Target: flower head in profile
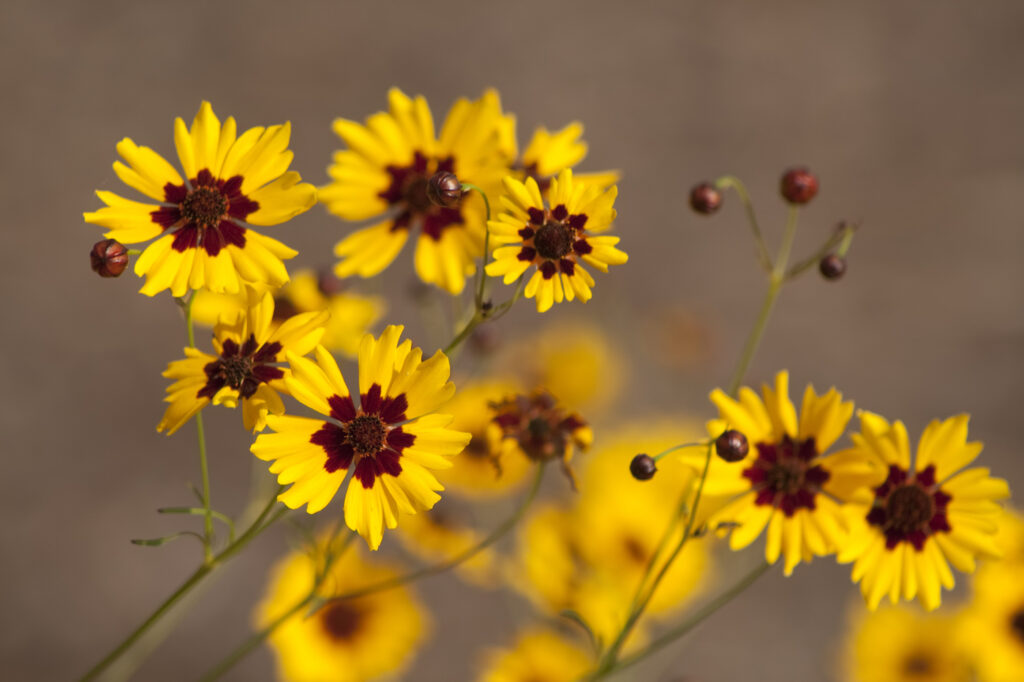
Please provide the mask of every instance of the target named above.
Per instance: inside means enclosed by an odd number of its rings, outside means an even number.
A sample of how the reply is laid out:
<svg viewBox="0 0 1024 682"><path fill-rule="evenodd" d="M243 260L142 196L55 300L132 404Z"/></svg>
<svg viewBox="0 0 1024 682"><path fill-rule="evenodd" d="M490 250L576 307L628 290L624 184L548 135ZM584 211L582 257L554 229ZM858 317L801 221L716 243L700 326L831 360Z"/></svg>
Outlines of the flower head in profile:
<svg viewBox="0 0 1024 682"><path fill-rule="evenodd" d="M955 581L949 564L966 573L975 571L976 557L997 557L1000 553L996 539L1001 508L997 501L1010 496L1006 481L991 477L987 468L966 468L980 455L982 443L967 441L969 417L965 414L930 423L922 434L913 461L906 427L899 421L891 423L874 413L860 412L861 433L853 435L854 446L850 452L874 463L877 474L870 484L853 493L848 508L852 534L838 555L839 562L853 562L852 580L859 583L869 607L874 609L887 594L892 602L917 597L928 611L940 606L942 586L951 590Z"/></svg>
<svg viewBox="0 0 1024 682"><path fill-rule="evenodd" d="M424 362L421 349L412 347L411 341L399 342L404 327L389 325L378 339L366 334L360 346L358 394L351 394L334 359L322 345L315 349L316 362L290 353L288 357L292 373L286 382L292 396L327 419L270 415L267 423L275 433L262 433L250 449L258 458L273 462L269 471L277 475L279 484L293 484L278 498L292 510L306 504L308 514L318 512L333 499L351 467L352 477L345 496L344 511L347 526L362 535L371 549L379 548L384 528L396 528L400 511L409 514L432 508L440 498L437 491L444 489L430 471L451 467L450 458L462 451L471 436L448 428L453 418L432 412L452 397L456 387L448 380L450 369L448 358L440 351Z"/></svg>
<svg viewBox="0 0 1024 682"><path fill-rule="evenodd" d="M408 587L400 586L355 598L331 602L310 615L303 610L288 617L268 636L268 645L275 654L279 679L289 682L359 682L401 672L406 669L428 633L430 624L427 612ZM316 573L324 570L327 548L322 546L312 553L301 551L292 553L275 566L265 597L256 610L257 627L267 627L303 600L313 590ZM400 575L396 567L363 560L354 546L344 550L336 540L331 549L335 555L317 592L317 597L326 598Z"/></svg>
<svg viewBox="0 0 1024 682"><path fill-rule="evenodd" d="M617 194L615 185L607 189L574 181L571 170L565 169L551 183L548 205L544 200L537 182L529 176L524 183L508 176L503 179L505 191L501 200L504 211L488 223L494 259L486 268L488 276L501 277L507 285L523 276L531 266L537 266L524 291L527 297L536 298L538 312L548 311L554 303L579 297L584 303L590 299L595 281L580 263L585 263L605 273L609 266L624 264L629 257L614 246L620 241L618 237L600 234L609 230L616 215L613 205Z"/></svg>
<svg viewBox="0 0 1024 682"><path fill-rule="evenodd" d="M852 623L845 647L844 657L845 679L849 682L972 682L970 651L959 637L957 616L949 614L927 614L911 607L897 606L860 614Z"/></svg>
<svg viewBox="0 0 1024 682"><path fill-rule="evenodd" d="M348 147L334 154L334 163L327 169L333 181L320 191L320 199L331 213L350 221L376 220L374 225L354 231L335 246L335 254L341 259L334 270L339 277L374 277L390 265L413 233L418 232L414 263L420 279L456 295L462 291L483 249L486 213L483 201L475 192L466 194L457 206L449 208L433 204L427 197L427 181L438 171L452 172L463 182L472 182L488 194L496 193L510 161L501 143L501 129L508 124L495 91L487 91L478 101L456 100L436 138L432 115L424 97L410 98L395 88L388 94L389 110L371 115L364 124L340 118L334 122L334 131Z"/></svg>
<svg viewBox="0 0 1024 682"><path fill-rule="evenodd" d="M583 649L550 630L537 628L526 631L519 635L513 647L504 649L492 649L487 653L477 682L571 682L578 679L592 666L593 662Z"/></svg>
<svg viewBox="0 0 1024 682"><path fill-rule="evenodd" d="M139 146L126 137L116 147L124 162L114 162L114 171L123 182L157 203L134 201L105 190L96 193L107 206L84 215L86 221L109 229L105 235L128 245L156 240L147 246L134 265L136 274L147 278L140 292L152 296L168 288L178 298L190 289L205 289L215 292L239 292L243 282L280 286L289 280L283 261L296 255L294 250L253 230L252 226L275 226L309 209L316 201L316 188L301 181L299 173L287 170L294 155L289 149L290 124L251 128L238 137L236 122L231 116L222 125L208 102L203 102L189 130L181 118L175 120L174 138L183 174L150 148Z"/></svg>
<svg viewBox="0 0 1024 682"><path fill-rule="evenodd" d="M516 170L522 173L523 178L532 177L537 183L543 195L550 189L552 179L563 170L573 168L584 159L588 151L588 144L581 139L584 131L582 123L574 121L563 128L553 132L542 126L537 127L516 166ZM576 173L576 180L585 184L591 184L603 188L618 182L619 174L613 170L594 173ZM513 156L517 156L514 150L514 130L512 136Z"/></svg>
<svg viewBox="0 0 1024 682"><path fill-rule="evenodd" d="M272 326L275 308L273 298L268 292L261 296L250 289L247 307L221 318L213 329L213 354L191 347L184 349L185 358L171 362L162 376L175 380L167 389L165 401L170 403L156 429L172 434L209 403L235 408L241 403L244 427L251 431L261 431L265 426L268 413L283 414L284 406L279 394L289 392L285 381L289 371L279 366L287 353L302 355L309 353L322 337L328 316L326 312L301 313Z"/></svg>
<svg viewBox="0 0 1024 682"><path fill-rule="evenodd" d="M826 454L844 431L854 409L834 388L820 396L808 384L799 413L790 399L788 371L778 372L773 387L763 386L761 398L750 388L742 387L736 400L717 388L709 397L719 410L719 417L707 423L708 433L714 438L731 429L744 433L749 444L749 455L732 464L713 456L704 492L710 495L724 495L733 498L710 519L709 524L730 533L730 546L734 551L747 547L767 529L765 556L770 564L783 557L785 575L791 574L798 562L833 553L842 545L846 532L841 507L833 495L861 482L872 469L855 458ZM705 454L683 456L695 468L704 466Z"/></svg>

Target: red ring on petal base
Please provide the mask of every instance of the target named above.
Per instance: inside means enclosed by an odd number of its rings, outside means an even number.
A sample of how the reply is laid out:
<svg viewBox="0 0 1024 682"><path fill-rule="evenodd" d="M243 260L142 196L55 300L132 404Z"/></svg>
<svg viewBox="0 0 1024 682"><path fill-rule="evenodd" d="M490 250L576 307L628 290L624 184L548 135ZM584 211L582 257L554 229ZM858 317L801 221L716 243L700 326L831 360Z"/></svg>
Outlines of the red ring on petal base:
<svg viewBox="0 0 1024 682"><path fill-rule="evenodd" d="M208 169L203 169L186 185L167 183L164 187L165 200L169 205L150 212L151 219L165 231L173 228L172 248L180 252L202 246L210 256L215 256L228 245L234 245L240 248L246 244L245 228L237 223L259 209L259 203L241 193L243 178L240 174L227 179L216 179Z"/></svg>
<svg viewBox="0 0 1024 682"><path fill-rule="evenodd" d="M830 476L829 472L815 462L818 455L814 439L796 440L787 436L779 443L756 443L758 457L741 474L751 482L751 488L756 492L755 505L769 505L781 510L788 517L792 517L798 509L815 510L817 495Z"/></svg>
<svg viewBox="0 0 1024 682"><path fill-rule="evenodd" d="M946 511L952 496L939 488L935 481L935 466L931 465L913 475L895 465L890 465L887 480L875 489L875 501L866 518L868 523L879 528L885 536L887 549L894 550L901 542L910 542L916 551L922 551L928 537L939 532L949 532L951 528Z"/></svg>

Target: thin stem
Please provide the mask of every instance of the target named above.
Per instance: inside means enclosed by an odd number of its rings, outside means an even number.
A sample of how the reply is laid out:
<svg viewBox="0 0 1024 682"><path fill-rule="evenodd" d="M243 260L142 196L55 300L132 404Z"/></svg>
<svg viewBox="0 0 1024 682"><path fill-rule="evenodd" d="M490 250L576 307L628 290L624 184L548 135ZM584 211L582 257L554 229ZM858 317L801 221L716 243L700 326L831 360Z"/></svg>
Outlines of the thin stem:
<svg viewBox="0 0 1024 682"><path fill-rule="evenodd" d="M202 410L195 414L202 483L202 498L204 513L204 535L206 539L204 545L204 563L210 563L213 559L213 551L212 547L214 536L208 461ZM189 347L195 348L195 340L192 310L195 297L194 292L184 305L185 318Z"/></svg>
<svg viewBox="0 0 1024 682"><path fill-rule="evenodd" d="M707 441L699 441L695 442L685 443L668 448L657 455L653 456L654 461L658 461L670 453L683 449L697 447L706 447L708 443Z"/></svg>
<svg viewBox="0 0 1024 682"><path fill-rule="evenodd" d="M813 255L791 267L786 273L785 278L787 282L793 280L807 270L814 267L838 245L837 255L844 256L849 246L856 228L854 225L845 225L842 229L838 230L829 237L825 242Z"/></svg>
<svg viewBox="0 0 1024 682"><path fill-rule="evenodd" d="M766 271L770 271L772 267L771 259L760 229L752 202L745 186L739 178L731 175L727 175L720 178L715 182L715 186L722 190L731 189L735 191L744 207L757 246L759 262Z"/></svg>
<svg viewBox="0 0 1024 682"><path fill-rule="evenodd" d="M491 533L478 543L447 560L389 579L382 581L338 595L315 606L314 611L327 604L364 596L413 582L417 580L444 572L465 562L496 542L518 523L534 499L540 487L545 467L540 463L530 488L511 515L495 528Z"/></svg>
<svg viewBox="0 0 1024 682"><path fill-rule="evenodd" d="M491 219L491 209L490 204L485 192L475 185L471 183L462 183L462 189L464 192L470 190L476 191L484 200L486 213L484 247L479 282L475 300L475 311L481 311L483 306L486 278L486 274L485 270L489 259L489 227L488 223Z"/></svg>
<svg viewBox="0 0 1024 682"><path fill-rule="evenodd" d="M187 594L218 566L239 551L253 539L289 510L283 508L264 523L277 500L277 494L281 491L280 487L253 523L241 536L209 561L204 561L182 585L174 592L144 621L123 641L81 678L82 682L93 680L129 649Z"/></svg>
<svg viewBox="0 0 1024 682"><path fill-rule="evenodd" d="M454 350L460 346L481 323L499 319L506 314L511 307L518 301L521 296L525 282L525 276L519 278L517 288L512 298L488 311L477 309L474 314L466 324L443 350L444 354L450 356Z"/></svg>
<svg viewBox="0 0 1024 682"><path fill-rule="evenodd" d="M687 634L697 626L748 588L770 568L769 564L762 562L752 571L744 576L736 583L675 627L656 639L641 650L621 660L603 672L601 676L620 671L641 661L657 651ZM592 681L600 677L591 677Z"/></svg>

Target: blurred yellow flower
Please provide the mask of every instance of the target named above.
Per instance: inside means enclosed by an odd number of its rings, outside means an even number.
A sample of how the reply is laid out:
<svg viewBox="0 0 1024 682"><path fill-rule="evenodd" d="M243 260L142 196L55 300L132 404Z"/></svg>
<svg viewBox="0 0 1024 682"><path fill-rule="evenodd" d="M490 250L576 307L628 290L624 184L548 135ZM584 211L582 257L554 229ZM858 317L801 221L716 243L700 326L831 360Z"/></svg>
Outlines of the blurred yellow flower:
<svg viewBox="0 0 1024 682"><path fill-rule="evenodd" d="M447 510L451 507L446 498L430 511L413 515L403 515L396 534L406 551L426 562L434 563L449 560L474 547L481 542L483 536L472 528L457 521L457 515ZM480 587L491 588L498 584L500 575L494 551L489 547L455 566L454 571L466 581Z"/></svg>
<svg viewBox="0 0 1024 682"><path fill-rule="evenodd" d="M577 679L591 667L592 661L585 651L550 630L535 628L521 633L511 649L493 649L487 654L481 674L476 678L478 682L571 682Z"/></svg>
<svg viewBox="0 0 1024 682"><path fill-rule="evenodd" d="M427 613L408 587L400 586L347 600L329 603L310 617L304 608L283 622L267 639L276 658L279 678L287 682L361 682L388 674L398 674L407 668L428 632L430 623ZM274 567L265 597L256 610L256 627L266 627L303 600L314 586L315 572L324 564L321 556L300 551L292 553ZM334 562L317 593L324 598L399 576L399 572L395 566L366 562L360 557L357 547L352 546Z"/></svg>
<svg viewBox="0 0 1024 682"><path fill-rule="evenodd" d="M1001 561L983 566L973 580L973 596L965 611L962 626L962 636L973 653L980 682L1019 682L1024 679L1024 563L1017 561Z"/></svg>
<svg viewBox="0 0 1024 682"><path fill-rule="evenodd" d="M585 158L589 146L581 139L583 134L583 125L578 122L572 122L560 130L552 132L542 125L536 128L515 169L523 176L518 179L530 177L535 180L543 193L547 193L551 184L551 179L567 168L573 168ZM581 183L593 185L604 188L619 181L619 174L613 170L593 173L576 173L576 177ZM511 156L517 156L513 146ZM515 145L513 130L511 144Z"/></svg>
<svg viewBox="0 0 1024 682"><path fill-rule="evenodd" d="M845 646L844 658L845 678L850 682L972 682L969 652L958 638L957 622L955 616L940 614L925 614L912 607L899 606L884 608L870 612L864 612L854 621Z"/></svg>

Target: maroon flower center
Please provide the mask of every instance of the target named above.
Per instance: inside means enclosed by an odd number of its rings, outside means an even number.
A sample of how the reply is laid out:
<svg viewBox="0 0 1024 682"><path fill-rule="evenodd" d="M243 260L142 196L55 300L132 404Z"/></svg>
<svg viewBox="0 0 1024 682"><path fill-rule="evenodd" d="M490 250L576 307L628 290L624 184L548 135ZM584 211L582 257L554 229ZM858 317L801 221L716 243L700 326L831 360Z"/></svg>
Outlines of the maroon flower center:
<svg viewBox="0 0 1024 682"><path fill-rule="evenodd" d="M752 483L752 489L756 492L755 505L770 505L781 510L789 518L799 509L804 508L812 510L816 508L816 497L830 477L830 473L815 461L818 455L814 439L795 440L787 436L779 443L757 443L758 456L750 467L746 468L741 474Z"/></svg>
<svg viewBox="0 0 1024 682"><path fill-rule="evenodd" d="M181 215L185 220L206 228L215 227L225 215L229 206L228 200L218 189L209 187L197 187L189 193L180 205Z"/></svg>
<svg viewBox="0 0 1024 682"><path fill-rule="evenodd" d="M548 221L537 231L534 237L534 246L541 257L552 260L559 259L570 252L574 239L574 231L562 222Z"/></svg>
<svg viewBox="0 0 1024 682"><path fill-rule="evenodd" d="M935 663L927 653L916 652L907 657L904 662L903 669L904 674L911 677L916 676L924 676L929 675L935 672Z"/></svg>
<svg viewBox="0 0 1024 682"><path fill-rule="evenodd" d="M1013 634L1015 636L1024 644L1024 607L1023 607L1010 616L1010 627Z"/></svg>
<svg viewBox="0 0 1024 682"><path fill-rule="evenodd" d="M435 205L429 199L426 192L429 179L437 172L454 172L455 161L453 157L441 159L430 159L421 152L416 151L412 162L406 166L389 165L385 168L390 177L389 186L377 194L390 205L397 207L399 211L393 222L392 231L420 227L424 234L436 240L440 240L443 230L464 223L460 207L446 208Z"/></svg>
<svg viewBox="0 0 1024 682"><path fill-rule="evenodd" d="M623 548L627 556L633 561L641 565L645 565L648 560L648 552L643 543L634 536L628 535L623 538Z"/></svg>
<svg viewBox="0 0 1024 682"><path fill-rule="evenodd" d="M349 423L346 430L346 440L356 453L362 455L373 455L383 449L385 444L386 430L384 424L377 415L360 415Z"/></svg>
<svg viewBox="0 0 1024 682"><path fill-rule="evenodd" d="M281 344L276 342L258 346L254 335L252 333L241 347L234 340L228 339L223 342L221 356L203 367L208 381L198 392L197 396L211 399L226 385L238 391L240 396L245 399L252 397L260 384L284 377L284 372L271 364L277 361L277 356L282 350Z"/></svg>
<svg viewBox="0 0 1024 682"><path fill-rule="evenodd" d="M404 431L401 425L407 418L408 401L404 393L394 397L382 396L380 384L372 384L368 391L360 396L360 407L357 411L351 396L329 396L330 415L337 423L327 422L311 436L310 442L323 448L325 454L324 467L327 472L344 471L355 463L353 475L367 490L373 487L377 478L384 475L397 476L402 472L401 458L403 451L415 442L415 436Z"/></svg>
<svg viewBox="0 0 1024 682"><path fill-rule="evenodd" d="M952 497L940 489L935 480L935 466L931 465L914 475L895 465L891 465L886 481L875 489L875 502L866 519L870 524L880 528L885 535L887 548L893 550L902 542L910 542L917 551L922 551L926 540L932 534L951 530L945 510Z"/></svg>
<svg viewBox="0 0 1024 682"><path fill-rule="evenodd" d="M546 392L541 391L530 395L517 395L491 405L497 415L492 419L501 429L503 438L513 438L528 457L537 460L546 460L564 453L578 430L586 426L582 419L574 414L566 414L564 410L558 407L553 396Z"/></svg>
<svg viewBox="0 0 1024 682"><path fill-rule="evenodd" d="M321 620L324 629L330 638L339 642L351 640L358 632L364 620L364 612L347 601L331 602L324 608Z"/></svg>
<svg viewBox="0 0 1024 682"><path fill-rule="evenodd" d="M573 276L578 258L592 252L592 247L587 240L584 228L588 218L586 214L569 214L565 205L559 204L549 211L531 207L528 211L529 223L518 233L522 240L522 247L516 258L525 262L537 262L540 272L545 279L550 279L559 271L569 276Z"/></svg>

